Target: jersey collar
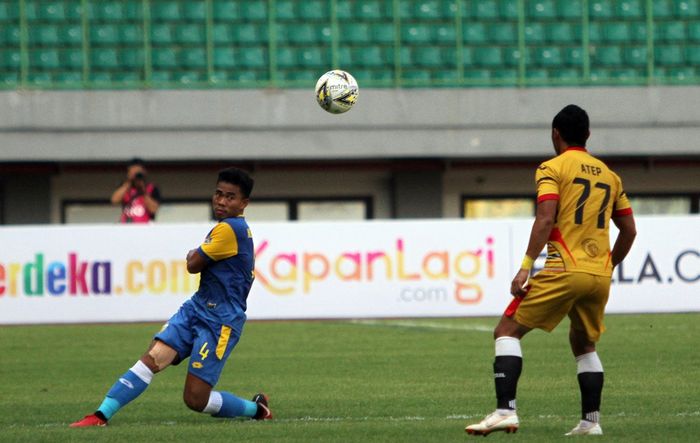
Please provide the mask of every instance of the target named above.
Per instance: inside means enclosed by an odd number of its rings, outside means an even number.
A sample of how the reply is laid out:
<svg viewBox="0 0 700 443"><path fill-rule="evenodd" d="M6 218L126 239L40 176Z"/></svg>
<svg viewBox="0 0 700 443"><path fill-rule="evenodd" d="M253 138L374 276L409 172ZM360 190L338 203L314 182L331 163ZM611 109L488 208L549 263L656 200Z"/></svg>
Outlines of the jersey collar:
<svg viewBox="0 0 700 443"><path fill-rule="evenodd" d="M586 148L585 147L577 146L570 146L572 147L568 147L564 152L571 151L578 151L587 152Z"/></svg>

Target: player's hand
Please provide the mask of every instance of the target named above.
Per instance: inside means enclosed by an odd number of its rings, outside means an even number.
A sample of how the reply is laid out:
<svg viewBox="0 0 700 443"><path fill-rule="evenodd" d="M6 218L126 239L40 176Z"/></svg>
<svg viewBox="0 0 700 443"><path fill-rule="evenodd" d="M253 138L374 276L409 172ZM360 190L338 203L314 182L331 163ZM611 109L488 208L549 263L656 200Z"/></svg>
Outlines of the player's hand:
<svg viewBox="0 0 700 443"><path fill-rule="evenodd" d="M520 269L514 278L511 284L511 294L516 297L521 297L525 295L527 291L526 292L525 285L529 277L529 270Z"/></svg>

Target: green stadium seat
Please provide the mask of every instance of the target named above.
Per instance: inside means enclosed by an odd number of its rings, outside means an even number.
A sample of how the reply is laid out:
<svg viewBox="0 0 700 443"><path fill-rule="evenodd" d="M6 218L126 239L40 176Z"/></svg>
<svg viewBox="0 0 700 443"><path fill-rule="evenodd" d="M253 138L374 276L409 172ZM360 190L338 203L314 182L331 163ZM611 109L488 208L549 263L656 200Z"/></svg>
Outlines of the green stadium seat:
<svg viewBox="0 0 700 443"><path fill-rule="evenodd" d="M481 43L486 42L487 33L484 23L478 23L470 22L468 23L464 23L462 27L463 33L463 41L470 44Z"/></svg>
<svg viewBox="0 0 700 443"><path fill-rule="evenodd" d="M168 71L154 70L151 74L151 82L156 85L162 84L166 84L172 81L172 72Z"/></svg>
<svg viewBox="0 0 700 443"><path fill-rule="evenodd" d="M355 18L351 3L347 1L337 2L336 7L336 17L339 21L343 22L347 20L355 20Z"/></svg>
<svg viewBox="0 0 700 443"><path fill-rule="evenodd" d="M113 74L113 80L118 83L126 83L124 84L142 82L143 79L140 73L131 71L126 72L118 72Z"/></svg>
<svg viewBox="0 0 700 443"><path fill-rule="evenodd" d="M40 4L39 11L39 15L42 20L49 21L54 21L61 22L66 19L65 12L65 8L63 3L59 1L47 1Z"/></svg>
<svg viewBox="0 0 700 443"><path fill-rule="evenodd" d="M696 21L694 22L690 22L689 21L687 31L688 29L688 35L689 39L693 41L700 42L700 21Z"/></svg>
<svg viewBox="0 0 700 443"><path fill-rule="evenodd" d="M503 57L505 66L518 67L522 56L520 49L517 47L507 47L503 49Z"/></svg>
<svg viewBox="0 0 700 443"><path fill-rule="evenodd" d="M686 63L696 66L700 66L700 46L696 45L691 46L686 46Z"/></svg>
<svg viewBox="0 0 700 443"><path fill-rule="evenodd" d="M603 23L599 21L589 23L588 34L589 32L589 42L594 43L600 42L604 41L603 32Z"/></svg>
<svg viewBox="0 0 700 443"><path fill-rule="evenodd" d="M442 14L440 8L440 2L435 0L418 0L415 4L414 17L418 20L433 20L441 18Z"/></svg>
<svg viewBox="0 0 700 443"><path fill-rule="evenodd" d="M296 66L298 63L298 59L297 54L295 48L286 46L276 47L275 58L276 64L278 68L287 68Z"/></svg>
<svg viewBox="0 0 700 443"><path fill-rule="evenodd" d="M515 23L502 22L498 23L495 23L489 26L488 31L490 40L495 42L502 43L512 43L518 41L518 33L517 26Z"/></svg>
<svg viewBox="0 0 700 443"><path fill-rule="evenodd" d="M119 66L117 50L112 48L103 48L91 51L90 55L91 65L96 68L107 69L115 68Z"/></svg>
<svg viewBox="0 0 700 443"><path fill-rule="evenodd" d="M452 24L438 24L431 26L432 30L431 33L435 42L455 45L457 40L456 27Z"/></svg>
<svg viewBox="0 0 700 443"><path fill-rule="evenodd" d="M529 69L525 71L525 76L527 81L535 84L543 84L549 77L549 72L545 69Z"/></svg>
<svg viewBox="0 0 700 443"><path fill-rule="evenodd" d="M150 2L151 8L151 18L155 21L171 22L181 20L180 3L176 1L162 1Z"/></svg>
<svg viewBox="0 0 700 443"><path fill-rule="evenodd" d="M79 25L67 25L59 28L59 34L58 36L61 44L69 46L77 44L81 44L83 40L83 36L82 27Z"/></svg>
<svg viewBox="0 0 700 443"><path fill-rule="evenodd" d="M59 41L58 27L55 25L36 25L36 24L29 27L29 42L35 45L42 46L56 46Z"/></svg>
<svg viewBox="0 0 700 443"><path fill-rule="evenodd" d="M426 83L431 80L430 71L423 69L408 69L403 72L402 79L406 80L410 82L422 83Z"/></svg>
<svg viewBox="0 0 700 443"><path fill-rule="evenodd" d="M494 84L502 86L511 86L517 84L519 78L517 69L497 69L492 72L492 77L495 81L494 80Z"/></svg>
<svg viewBox="0 0 700 443"><path fill-rule="evenodd" d="M585 56L582 47L567 47L563 49L563 55L564 61L567 66L579 66L583 65L583 61Z"/></svg>
<svg viewBox="0 0 700 443"><path fill-rule="evenodd" d="M691 84L696 82L697 77L697 73L694 68L688 67L670 68L667 73L667 77L672 83L677 84Z"/></svg>
<svg viewBox="0 0 700 443"><path fill-rule="evenodd" d="M60 63L62 68L82 68L84 62L83 53L81 49L68 49L60 51Z"/></svg>
<svg viewBox="0 0 700 443"><path fill-rule="evenodd" d="M2 2L0 5L0 22L7 22L16 20L19 16L19 2Z"/></svg>
<svg viewBox="0 0 700 443"><path fill-rule="evenodd" d="M151 49L152 65L157 68L173 68L178 65L177 60L177 54L172 48L166 47L163 48L155 47Z"/></svg>
<svg viewBox="0 0 700 443"><path fill-rule="evenodd" d="M549 42L556 43L576 43L580 42L582 38L580 28L581 27L575 28L573 24L568 22L554 22L556 23L547 24L545 31L546 38Z"/></svg>
<svg viewBox="0 0 700 443"><path fill-rule="evenodd" d="M143 48L124 48L119 50L120 67L135 68L139 68L144 67L145 63L145 53Z"/></svg>
<svg viewBox="0 0 700 443"><path fill-rule="evenodd" d="M681 65L684 61L684 56L683 51L681 46L673 45L667 45L663 46L654 46L654 59L656 63L663 66L676 65Z"/></svg>
<svg viewBox="0 0 700 443"><path fill-rule="evenodd" d="M446 64L440 47L434 46L422 46L415 48L413 56L414 61L418 66L433 67L444 67Z"/></svg>
<svg viewBox="0 0 700 443"><path fill-rule="evenodd" d="M60 59L58 50L54 49L43 49L39 50L29 50L29 63L32 68L45 69L56 69L60 67Z"/></svg>
<svg viewBox="0 0 700 443"><path fill-rule="evenodd" d="M348 45L343 45L338 48L337 59L342 61L343 66L350 66L354 65L355 60L354 59L354 52L352 47Z"/></svg>
<svg viewBox="0 0 700 443"><path fill-rule="evenodd" d="M307 70L296 69L298 70L293 70L287 73L286 79L293 82L306 83L312 84L316 81L318 74L315 70L305 69ZM263 80L264 76L255 71L250 72L236 72L233 76L235 81L246 81L250 82Z"/></svg>
<svg viewBox="0 0 700 443"><path fill-rule="evenodd" d="M450 65L460 65L468 67L474 64L473 48L467 46L463 46L460 53L461 57L461 60L458 60L457 54L458 55L456 47L449 47L445 48L444 53L444 59L450 63Z"/></svg>
<svg viewBox="0 0 700 443"><path fill-rule="evenodd" d="M412 6L412 2L404 1L399 1L398 5L399 11L398 9L398 14L402 22L410 22L414 21L413 14L414 10Z"/></svg>
<svg viewBox="0 0 700 443"><path fill-rule="evenodd" d="M487 19L489 20L498 18L499 12L496 0L478 0L473 2L473 15L476 19L481 20Z"/></svg>
<svg viewBox="0 0 700 443"><path fill-rule="evenodd" d="M282 21L292 21L297 19L296 4L295 0L277 0L275 3L275 19Z"/></svg>
<svg viewBox="0 0 700 443"><path fill-rule="evenodd" d="M143 29L141 25L131 24L118 25L118 30L119 40L121 44L126 45L130 45L139 44L143 43L144 37L143 33Z"/></svg>
<svg viewBox="0 0 700 443"><path fill-rule="evenodd" d="M545 40L545 29L543 23L527 23L524 28L525 39L526 43L530 44L537 43L543 43Z"/></svg>
<svg viewBox="0 0 700 443"><path fill-rule="evenodd" d="M260 43L267 42L268 34L267 25L255 24L236 24L231 28L233 42L240 43Z"/></svg>
<svg viewBox="0 0 700 443"><path fill-rule="evenodd" d="M75 84L81 84L83 80L82 79L82 72L74 71L62 71L55 73L54 77L57 83L66 84L66 85Z"/></svg>
<svg viewBox="0 0 700 443"><path fill-rule="evenodd" d="M172 30L170 24L154 24L151 28L151 42L158 44L170 44L174 42L174 38Z"/></svg>
<svg viewBox="0 0 700 443"><path fill-rule="evenodd" d="M393 43L395 39L395 29L393 23L377 23L371 25L370 33L372 38L372 41L378 43Z"/></svg>
<svg viewBox="0 0 700 443"><path fill-rule="evenodd" d="M285 42L292 42L298 44L311 44L315 43L319 40L318 35L318 29L316 25L306 24L296 24L294 25L280 25L277 29L277 35L278 41Z"/></svg>
<svg viewBox="0 0 700 443"><path fill-rule="evenodd" d="M645 22L638 21L634 21L629 23L630 31L630 38L632 41L645 42L647 37L647 26Z"/></svg>
<svg viewBox="0 0 700 443"><path fill-rule="evenodd" d="M24 8L24 15L26 19L30 22L36 21L40 19L39 6L36 2L25 2Z"/></svg>
<svg viewBox="0 0 700 443"><path fill-rule="evenodd" d="M330 62L329 50L319 47L311 47L307 48L304 48L299 51L298 56L299 66L304 68L329 66Z"/></svg>
<svg viewBox="0 0 700 443"><path fill-rule="evenodd" d="M399 57L401 66L405 67L409 67L414 65L413 56L413 48L406 46L401 46L399 50Z"/></svg>
<svg viewBox="0 0 700 443"><path fill-rule="evenodd" d="M239 9L239 2L232 0L218 0L212 2L213 10L213 17L215 21L220 22L227 22L237 20L241 18L241 13Z"/></svg>
<svg viewBox="0 0 700 443"><path fill-rule="evenodd" d="M678 0L674 2L675 4L675 12L678 17L687 18L693 18L700 17L700 1L696 0Z"/></svg>
<svg viewBox="0 0 700 443"><path fill-rule="evenodd" d="M431 30L430 26L426 24L410 24L412 25L402 26L401 30L402 40L406 42L411 44L426 43L432 41L432 37Z"/></svg>
<svg viewBox="0 0 700 443"><path fill-rule="evenodd" d="M592 19L608 19L613 17L613 9L612 0L591 0L589 3L589 14Z"/></svg>
<svg viewBox="0 0 700 443"><path fill-rule="evenodd" d="M325 0L304 0L298 5L300 18L304 20L313 20L320 21L329 19L329 3Z"/></svg>
<svg viewBox="0 0 700 443"><path fill-rule="evenodd" d="M257 21L267 21L267 1L261 0L247 0L242 2L241 3L241 12L242 18L246 20Z"/></svg>
<svg viewBox="0 0 700 443"><path fill-rule="evenodd" d="M239 48L236 55L242 67L251 68L262 68L266 67L267 63L266 50L262 47L246 47L242 48Z"/></svg>
<svg viewBox="0 0 700 443"><path fill-rule="evenodd" d="M621 0L616 2L615 9L616 16L622 18L626 19L641 18L645 16L644 7L641 0Z"/></svg>
<svg viewBox="0 0 700 443"><path fill-rule="evenodd" d="M459 73L454 69L442 69L433 71L432 72L432 76L435 81L439 84L444 83L452 85L456 84L460 80Z"/></svg>
<svg viewBox="0 0 700 443"><path fill-rule="evenodd" d="M119 3L123 4L125 18L129 20L142 20L144 16L144 5L142 0L124 0Z"/></svg>
<svg viewBox="0 0 700 443"><path fill-rule="evenodd" d="M174 81L184 85L197 84L205 81L205 74L201 72L195 71L180 71L174 73L173 76Z"/></svg>
<svg viewBox="0 0 700 443"><path fill-rule="evenodd" d="M583 5L582 0L557 0L557 4L556 8L558 16L565 19L580 19L583 14Z"/></svg>
<svg viewBox="0 0 700 443"><path fill-rule="evenodd" d="M563 83L577 83L581 78L581 74L580 70L571 68L563 68L559 69L551 69L549 72L549 77L553 79L559 80Z"/></svg>
<svg viewBox="0 0 700 443"><path fill-rule="evenodd" d="M212 27L212 38L213 42L218 43L233 43L233 35L232 31L233 25L224 23L215 23Z"/></svg>
<svg viewBox="0 0 700 443"><path fill-rule="evenodd" d="M28 75L28 82L34 85L39 86L46 86L50 85L53 81L51 74L47 72L30 72Z"/></svg>
<svg viewBox="0 0 700 443"><path fill-rule="evenodd" d="M205 30L204 25L194 24L179 24L175 29L175 39L178 43L187 44L201 44L205 43L206 39Z"/></svg>
<svg viewBox="0 0 700 443"><path fill-rule="evenodd" d="M625 64L632 66L642 66L647 64L648 60L648 52L646 46L633 46L631 47L626 47L624 50L624 58Z"/></svg>
<svg viewBox="0 0 700 443"><path fill-rule="evenodd" d="M461 13L461 17L469 17L469 12L468 7L460 0L447 0L442 2L441 7L441 16L445 19L453 19L457 16L458 12L458 8L461 2L462 9Z"/></svg>
<svg viewBox="0 0 700 443"><path fill-rule="evenodd" d="M117 44L119 40L118 31L116 25L101 24L101 25L90 26L90 43L98 45L112 45Z"/></svg>
<svg viewBox="0 0 700 443"><path fill-rule="evenodd" d="M213 53L213 65L218 68L231 68L235 67L237 62L234 48L228 47L222 47L220 48L214 48Z"/></svg>
<svg viewBox="0 0 700 443"><path fill-rule="evenodd" d="M517 20L519 17L519 9L518 0L500 0L499 3L499 13L501 18L507 20Z"/></svg>
<svg viewBox="0 0 700 443"><path fill-rule="evenodd" d="M591 54L592 62L598 65L609 66L618 66L622 64L622 52L620 46L603 46L595 48L594 52Z"/></svg>
<svg viewBox="0 0 700 443"><path fill-rule="evenodd" d="M655 27L655 39L670 42L683 41L687 38L686 25L685 21L672 21L668 22L657 23Z"/></svg>
<svg viewBox="0 0 700 443"><path fill-rule="evenodd" d="M90 2L88 10L90 19L96 19L108 22L115 22L120 21L126 18L126 9L124 6L123 2L115 1L100 1L98 2Z"/></svg>
<svg viewBox="0 0 700 443"><path fill-rule="evenodd" d="M0 52L0 64L5 67L10 69L19 68L21 64L21 55L19 50L4 50Z"/></svg>
<svg viewBox="0 0 700 443"><path fill-rule="evenodd" d="M608 22L603 25L602 31L605 41L614 42L624 42L630 40L630 27L628 23L624 22Z"/></svg>
<svg viewBox="0 0 700 443"><path fill-rule="evenodd" d="M391 16L386 13L391 12L386 10L387 2L379 0L358 0L355 4L355 16L360 19L365 20L379 20Z"/></svg>
<svg viewBox="0 0 700 443"><path fill-rule="evenodd" d="M180 50L180 65L187 69L206 68L207 66L207 56L205 48L188 48Z"/></svg>
<svg viewBox="0 0 700 443"><path fill-rule="evenodd" d="M623 69L614 69L610 71L610 78L614 80L616 84L637 84L642 82L645 78L645 74L641 71L631 68L627 68Z"/></svg>
<svg viewBox="0 0 700 443"><path fill-rule="evenodd" d="M668 18L673 16L673 9L671 4L673 0L653 0L652 3L652 12L654 19Z"/></svg>
<svg viewBox="0 0 700 443"><path fill-rule="evenodd" d="M369 46L367 47L362 47L354 48L352 58L359 66L370 67L376 67L383 66L390 63L390 59L385 52L383 47L379 46Z"/></svg>
<svg viewBox="0 0 700 443"><path fill-rule="evenodd" d="M544 19L546 20L555 18L556 12L554 0L534 0L528 2L527 15L528 17L539 20Z"/></svg>
<svg viewBox="0 0 700 443"><path fill-rule="evenodd" d="M465 80L468 84L472 84L481 85L488 84L491 78L491 71L487 69L469 69L465 70L463 75Z"/></svg>
<svg viewBox="0 0 700 443"><path fill-rule="evenodd" d="M4 42L10 46L19 45L20 41L20 36L21 34L19 25L7 25L2 27L5 29L0 29L0 33L4 31Z"/></svg>
<svg viewBox="0 0 700 443"><path fill-rule="evenodd" d="M371 41L370 29L370 25L365 23L361 23L351 23L345 24L340 27L340 31L341 41L353 43L361 43L359 44L367 43Z"/></svg>
<svg viewBox="0 0 700 443"><path fill-rule="evenodd" d="M535 48L533 56L534 56L534 59L538 66L551 67L559 66L562 62L561 48L554 46L551 47L541 47Z"/></svg>
<svg viewBox="0 0 700 443"><path fill-rule="evenodd" d="M207 15L206 2L202 0L189 0L184 2L181 6L181 11L182 15L186 20L194 22L205 22Z"/></svg>
<svg viewBox="0 0 700 443"><path fill-rule="evenodd" d="M499 47L480 47L474 49L474 56L475 64L479 66L499 66L504 63L502 49Z"/></svg>

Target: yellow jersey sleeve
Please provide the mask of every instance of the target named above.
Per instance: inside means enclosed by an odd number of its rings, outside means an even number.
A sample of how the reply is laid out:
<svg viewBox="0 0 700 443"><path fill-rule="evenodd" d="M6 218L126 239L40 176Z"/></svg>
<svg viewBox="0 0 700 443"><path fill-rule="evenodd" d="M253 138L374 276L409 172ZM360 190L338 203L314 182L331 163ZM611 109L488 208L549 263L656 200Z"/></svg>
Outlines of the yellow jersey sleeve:
<svg viewBox="0 0 700 443"><path fill-rule="evenodd" d="M537 190L537 203L547 200L558 200L560 193L560 184L559 172L546 162L540 165L537 170L535 175Z"/></svg>
<svg viewBox="0 0 700 443"><path fill-rule="evenodd" d="M617 175L613 173L615 179L618 185L619 192L614 202L613 208L612 217L620 217L632 214L632 210L631 205L627 196L622 187L621 179Z"/></svg>
<svg viewBox="0 0 700 443"><path fill-rule="evenodd" d="M199 248L210 260L219 261L233 256L238 253L238 242L232 227L228 223L220 222L215 226L207 236L204 242Z"/></svg>

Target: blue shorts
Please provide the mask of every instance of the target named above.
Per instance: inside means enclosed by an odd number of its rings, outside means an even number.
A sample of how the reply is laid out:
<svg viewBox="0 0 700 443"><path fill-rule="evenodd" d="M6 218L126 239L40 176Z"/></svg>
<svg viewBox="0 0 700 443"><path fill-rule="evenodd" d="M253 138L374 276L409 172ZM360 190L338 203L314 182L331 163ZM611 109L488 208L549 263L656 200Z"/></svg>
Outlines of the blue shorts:
<svg viewBox="0 0 700 443"><path fill-rule="evenodd" d="M225 363L233 349L239 340L242 329L242 324L237 328L204 318L197 314L197 308L192 300L187 300L154 337L176 350L178 357L174 363L174 365L190 357L188 372L204 381L213 387L218 381Z"/></svg>

